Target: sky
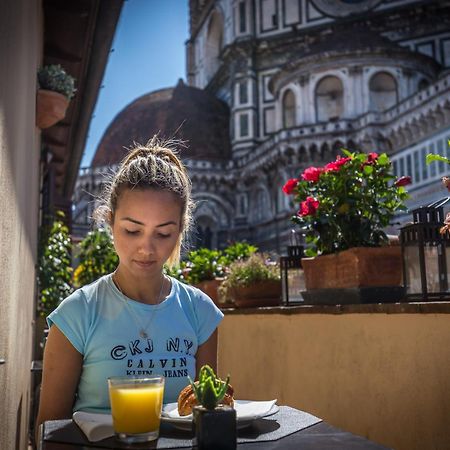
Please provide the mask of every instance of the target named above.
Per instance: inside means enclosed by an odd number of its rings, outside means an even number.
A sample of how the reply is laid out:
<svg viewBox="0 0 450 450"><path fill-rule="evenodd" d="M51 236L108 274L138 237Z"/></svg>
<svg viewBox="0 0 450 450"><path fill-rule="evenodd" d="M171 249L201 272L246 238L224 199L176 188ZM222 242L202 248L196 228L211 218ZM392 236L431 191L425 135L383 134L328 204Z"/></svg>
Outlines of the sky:
<svg viewBox="0 0 450 450"><path fill-rule="evenodd" d="M186 81L185 58L185 43L189 36L188 29L188 0L125 0L116 30L110 55L92 119L82 160L81 167L89 166L99 143L109 124L120 111L138 97L155 90L176 85L177 81L181 78Z"/></svg>

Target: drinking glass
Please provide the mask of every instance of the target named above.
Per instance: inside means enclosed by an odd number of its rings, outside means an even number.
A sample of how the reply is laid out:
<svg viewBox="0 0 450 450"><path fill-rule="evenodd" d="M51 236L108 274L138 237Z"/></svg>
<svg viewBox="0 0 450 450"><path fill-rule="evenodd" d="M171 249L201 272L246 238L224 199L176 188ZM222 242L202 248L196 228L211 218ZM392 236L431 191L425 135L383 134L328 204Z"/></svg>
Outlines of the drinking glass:
<svg viewBox="0 0 450 450"><path fill-rule="evenodd" d="M148 377L112 377L108 378L108 383L112 417L113 419L113 426L116 436L119 440L128 444L151 441L158 438L164 390L164 377L160 376Z"/></svg>

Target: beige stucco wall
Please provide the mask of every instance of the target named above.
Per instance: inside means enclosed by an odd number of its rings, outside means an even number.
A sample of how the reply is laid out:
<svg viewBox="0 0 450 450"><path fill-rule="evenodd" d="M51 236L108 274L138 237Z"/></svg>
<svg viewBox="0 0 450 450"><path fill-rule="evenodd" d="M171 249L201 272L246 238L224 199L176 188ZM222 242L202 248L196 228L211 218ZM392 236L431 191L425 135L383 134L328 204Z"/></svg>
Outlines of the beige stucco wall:
<svg viewBox="0 0 450 450"><path fill-rule="evenodd" d="M374 314L251 314L227 315L219 330L219 372L224 375L229 374L238 399L265 399L278 398L278 403L290 405L310 412L336 426L398 450L450 449L450 314Z"/></svg>
<svg viewBox="0 0 450 450"><path fill-rule="evenodd" d="M40 1L10 0L0 2L0 214L0 358L6 359L6 363L0 366L0 449L25 449L27 444L31 350L32 346L32 325L34 309L35 273L37 242L38 214L39 135L35 127L35 107L36 71L41 53L42 30Z"/></svg>

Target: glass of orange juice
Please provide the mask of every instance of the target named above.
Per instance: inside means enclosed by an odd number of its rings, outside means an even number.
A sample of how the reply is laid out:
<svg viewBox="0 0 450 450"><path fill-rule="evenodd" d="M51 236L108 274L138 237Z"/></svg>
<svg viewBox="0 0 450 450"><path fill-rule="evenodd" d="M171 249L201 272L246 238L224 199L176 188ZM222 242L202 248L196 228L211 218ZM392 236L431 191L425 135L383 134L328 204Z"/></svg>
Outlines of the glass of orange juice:
<svg viewBox="0 0 450 450"><path fill-rule="evenodd" d="M145 442L157 439L159 435L159 431L164 389L164 377L160 376L148 377L141 377L112 377L108 378L109 392L113 422L113 427L117 438L121 441L127 443L134 443Z"/></svg>

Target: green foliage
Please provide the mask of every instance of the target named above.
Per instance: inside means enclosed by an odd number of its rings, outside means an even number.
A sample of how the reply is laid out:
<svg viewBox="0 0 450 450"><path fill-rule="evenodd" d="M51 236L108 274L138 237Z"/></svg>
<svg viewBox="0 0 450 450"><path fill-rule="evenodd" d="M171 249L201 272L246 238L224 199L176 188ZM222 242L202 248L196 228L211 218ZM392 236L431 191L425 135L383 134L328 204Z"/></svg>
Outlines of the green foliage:
<svg viewBox="0 0 450 450"><path fill-rule="evenodd" d="M236 242L225 248L224 253L228 264L232 263L233 261L246 259L257 251L258 249L257 247L247 243L248 242Z"/></svg>
<svg viewBox="0 0 450 450"><path fill-rule="evenodd" d="M191 284L197 284L202 281L213 280L219 278L223 278L227 272L227 268L233 261L245 259L257 251L258 248L245 242L235 242L222 251L218 250L212 250L205 248L201 248L188 253L186 260L182 261L178 267L172 268L165 267L166 273L181 281Z"/></svg>
<svg viewBox="0 0 450 450"><path fill-rule="evenodd" d="M46 316L52 312L64 298L68 296L73 290L71 284L71 250L72 246L68 228L61 220L56 219L48 230L43 230L39 250L38 277L38 287L39 291L38 306L38 313L42 316ZM56 214L62 218L64 214L60 212Z"/></svg>
<svg viewBox="0 0 450 450"><path fill-rule="evenodd" d="M447 158L443 156L436 154L428 154L426 157L426 163L429 164L432 162L437 161L444 162L448 164L450 164L450 159Z"/></svg>
<svg viewBox="0 0 450 450"><path fill-rule="evenodd" d="M389 225L397 211L407 210L403 202L409 197L403 186L411 182L408 176L394 182L395 178L391 173L391 162L386 154L350 153L344 149L345 158L340 158L324 167L306 169L299 179L290 180L295 182L291 192L284 189L287 194L292 193L300 209L292 219L306 233L306 242L311 245L307 252L310 257L318 253L328 254L359 246L378 247L386 244L388 240L383 229Z"/></svg>
<svg viewBox="0 0 450 450"><path fill-rule="evenodd" d="M191 284L196 284L202 281L223 277L224 275L224 269L227 261L226 260L221 252L217 250L210 250L206 248L202 248L188 253L187 261L185 267L186 281Z"/></svg>
<svg viewBox="0 0 450 450"><path fill-rule="evenodd" d="M227 391L229 384L229 375L225 382L218 378L211 367L207 365L203 365L200 370L198 382L194 383L189 376L189 380L191 384L198 403L207 409L212 410L222 401Z"/></svg>
<svg viewBox="0 0 450 450"><path fill-rule="evenodd" d="M38 85L40 89L44 89L54 91L62 94L70 100L74 95L76 91L75 86L75 79L64 70L61 65L48 65L43 67L38 70Z"/></svg>
<svg viewBox="0 0 450 450"><path fill-rule="evenodd" d="M74 286L80 287L93 282L102 276L114 271L118 264L118 257L114 249L110 233L104 229L98 229L88 233L84 239L78 245L78 249L77 256L80 262L74 273Z"/></svg>

